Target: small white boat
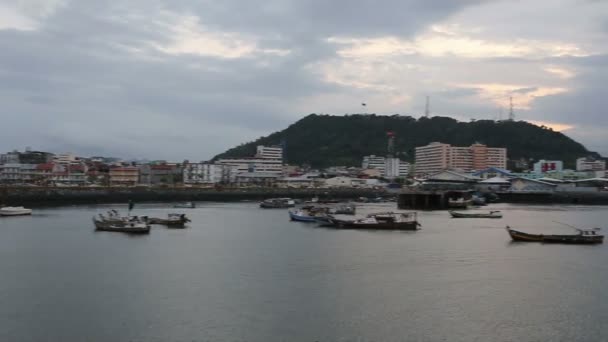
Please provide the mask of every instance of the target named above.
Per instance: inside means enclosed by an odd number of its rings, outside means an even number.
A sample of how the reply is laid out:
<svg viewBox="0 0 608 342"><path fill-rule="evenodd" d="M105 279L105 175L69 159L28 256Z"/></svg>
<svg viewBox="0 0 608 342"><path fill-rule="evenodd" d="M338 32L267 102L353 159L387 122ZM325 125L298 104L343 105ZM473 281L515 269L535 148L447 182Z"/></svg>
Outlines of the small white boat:
<svg viewBox="0 0 608 342"><path fill-rule="evenodd" d="M32 209L28 209L21 206L17 207L6 207L0 208L0 216L12 216L31 215L32 213Z"/></svg>

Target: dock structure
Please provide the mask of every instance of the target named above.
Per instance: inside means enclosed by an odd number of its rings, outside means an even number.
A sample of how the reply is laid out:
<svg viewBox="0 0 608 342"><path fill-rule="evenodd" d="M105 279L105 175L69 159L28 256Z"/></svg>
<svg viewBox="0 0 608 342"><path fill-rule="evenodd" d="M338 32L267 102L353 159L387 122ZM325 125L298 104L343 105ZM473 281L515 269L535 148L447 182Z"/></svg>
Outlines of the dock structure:
<svg viewBox="0 0 608 342"><path fill-rule="evenodd" d="M456 199L460 198L471 199L471 191L467 190L407 190L399 194L398 199L398 209L425 210L443 210L448 209L448 205L449 199Z"/></svg>

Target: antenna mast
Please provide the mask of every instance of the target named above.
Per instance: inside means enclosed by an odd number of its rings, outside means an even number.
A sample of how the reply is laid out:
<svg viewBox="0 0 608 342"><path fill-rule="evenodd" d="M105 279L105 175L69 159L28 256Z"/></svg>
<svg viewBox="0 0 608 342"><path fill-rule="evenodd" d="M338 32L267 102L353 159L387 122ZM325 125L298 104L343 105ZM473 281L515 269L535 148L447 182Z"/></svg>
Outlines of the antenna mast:
<svg viewBox="0 0 608 342"><path fill-rule="evenodd" d="M430 114L430 97L428 96L426 96L425 114L425 118L426 117L428 118Z"/></svg>
<svg viewBox="0 0 608 342"><path fill-rule="evenodd" d="M510 96L510 103L509 120L514 122L515 118L513 103L513 98L514 97Z"/></svg>

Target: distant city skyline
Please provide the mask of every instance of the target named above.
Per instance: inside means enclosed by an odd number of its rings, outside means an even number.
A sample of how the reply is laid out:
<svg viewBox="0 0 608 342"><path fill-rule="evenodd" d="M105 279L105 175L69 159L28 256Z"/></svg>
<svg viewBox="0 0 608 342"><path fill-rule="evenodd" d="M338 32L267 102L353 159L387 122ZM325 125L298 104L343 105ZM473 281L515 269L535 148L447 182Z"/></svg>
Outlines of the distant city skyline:
<svg viewBox="0 0 608 342"><path fill-rule="evenodd" d="M262 4L244 0L202 2L193 0L111 1L30 0L14 2L0 1L0 95L2 126L0 145L5 150L26 148L125 158L206 160L229 148L282 129L310 113L346 114L364 111L381 115L399 113L416 117L425 116L426 98L430 97L430 116L448 116L464 121L508 117L511 96L516 118L558 129L590 149L608 157L608 99L603 92L608 79L608 2L588 0L542 0L534 1L452 0L322 1L275 0Z"/></svg>

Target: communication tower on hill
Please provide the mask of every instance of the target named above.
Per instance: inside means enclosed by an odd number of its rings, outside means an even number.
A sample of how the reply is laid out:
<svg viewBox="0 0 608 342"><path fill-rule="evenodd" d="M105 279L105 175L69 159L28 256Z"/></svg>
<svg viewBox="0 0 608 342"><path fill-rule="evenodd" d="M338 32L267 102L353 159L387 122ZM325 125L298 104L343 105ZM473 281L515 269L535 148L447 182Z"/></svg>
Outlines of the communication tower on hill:
<svg viewBox="0 0 608 342"><path fill-rule="evenodd" d="M426 117L428 118L430 114L430 97L428 96L426 96L425 114L425 118Z"/></svg>
<svg viewBox="0 0 608 342"><path fill-rule="evenodd" d="M509 117L509 121L513 121L515 120L515 116L513 104L513 98L514 97L510 96L510 104Z"/></svg>

